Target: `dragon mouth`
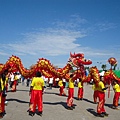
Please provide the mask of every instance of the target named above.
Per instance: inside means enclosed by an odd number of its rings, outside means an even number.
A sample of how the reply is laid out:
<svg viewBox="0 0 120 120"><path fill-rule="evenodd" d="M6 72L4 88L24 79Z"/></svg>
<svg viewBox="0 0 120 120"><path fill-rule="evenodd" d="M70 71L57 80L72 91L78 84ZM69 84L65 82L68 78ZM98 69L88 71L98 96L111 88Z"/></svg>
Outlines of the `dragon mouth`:
<svg viewBox="0 0 120 120"><path fill-rule="evenodd" d="M75 66L70 58L67 63L71 65L73 68Z"/></svg>
<svg viewBox="0 0 120 120"><path fill-rule="evenodd" d="M82 65L88 65L92 64L92 61L90 60L82 59L70 58L69 57L68 63L72 66L76 67L80 67Z"/></svg>
<svg viewBox="0 0 120 120"><path fill-rule="evenodd" d="M90 60L88 60L84 59L86 60L80 62L84 65L88 65L92 64L92 61Z"/></svg>

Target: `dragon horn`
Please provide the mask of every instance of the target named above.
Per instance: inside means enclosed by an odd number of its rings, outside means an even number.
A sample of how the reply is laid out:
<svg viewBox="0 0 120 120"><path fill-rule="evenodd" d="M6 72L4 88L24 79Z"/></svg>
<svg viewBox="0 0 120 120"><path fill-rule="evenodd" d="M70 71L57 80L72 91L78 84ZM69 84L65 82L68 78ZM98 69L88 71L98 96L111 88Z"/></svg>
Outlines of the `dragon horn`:
<svg viewBox="0 0 120 120"><path fill-rule="evenodd" d="M70 57L73 57L73 55L70 51Z"/></svg>

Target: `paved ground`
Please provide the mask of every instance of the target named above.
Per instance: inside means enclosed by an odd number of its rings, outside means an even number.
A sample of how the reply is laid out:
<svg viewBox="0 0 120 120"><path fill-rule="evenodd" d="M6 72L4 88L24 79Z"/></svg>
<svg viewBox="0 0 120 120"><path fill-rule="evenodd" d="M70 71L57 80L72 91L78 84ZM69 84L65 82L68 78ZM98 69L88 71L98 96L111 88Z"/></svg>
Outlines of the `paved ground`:
<svg viewBox="0 0 120 120"><path fill-rule="evenodd" d="M91 87L91 85L84 85L84 99L83 101L79 101L76 99L77 93L77 86L75 89L75 95L74 104L76 105L75 109L71 111L66 109L66 101L67 97L57 95L59 94L59 90L58 88L54 88L51 90L47 89L46 92L43 97L43 105L44 107L43 116L41 117L36 114L33 117L29 116L27 111L29 106L29 87L23 86L21 82L17 87L17 92L13 93L12 92L8 92L7 98L8 102L8 104L6 107L6 115L1 119L6 120L46 120L103 120L101 119L108 120L120 120L120 110L114 110L108 107L108 105L112 103L113 94L114 94L113 90L111 88L110 97L109 99L107 96L107 90L106 93L106 101L105 108L109 115L108 117L100 118L95 116L96 106L98 105L94 104L93 105L93 100L92 95L93 97L93 91ZM67 90L64 91L67 93Z"/></svg>

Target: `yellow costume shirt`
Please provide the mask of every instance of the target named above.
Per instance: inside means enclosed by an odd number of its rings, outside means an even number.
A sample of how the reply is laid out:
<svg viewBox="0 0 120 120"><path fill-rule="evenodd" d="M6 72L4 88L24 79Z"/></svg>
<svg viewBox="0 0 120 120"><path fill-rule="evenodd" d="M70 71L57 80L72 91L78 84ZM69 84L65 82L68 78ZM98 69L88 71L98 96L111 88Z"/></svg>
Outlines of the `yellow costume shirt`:
<svg viewBox="0 0 120 120"><path fill-rule="evenodd" d="M69 80L69 88L74 88L74 82L71 77Z"/></svg>
<svg viewBox="0 0 120 120"><path fill-rule="evenodd" d="M93 90L96 91L98 90L98 86L97 88L95 84L93 84L92 87Z"/></svg>
<svg viewBox="0 0 120 120"><path fill-rule="evenodd" d="M44 80L40 77L34 77L32 80L31 86L33 87L33 90L42 90L42 87L46 86L44 84Z"/></svg>
<svg viewBox="0 0 120 120"><path fill-rule="evenodd" d="M103 82L101 80L98 84L98 88L97 86L98 91L105 92L105 89L104 91L101 89L105 88L105 86Z"/></svg>
<svg viewBox="0 0 120 120"><path fill-rule="evenodd" d="M63 85L63 81L61 80L59 80L58 84L61 88Z"/></svg>
<svg viewBox="0 0 120 120"><path fill-rule="evenodd" d="M81 82L78 82L78 88L82 88L83 86Z"/></svg>
<svg viewBox="0 0 120 120"><path fill-rule="evenodd" d="M116 92L120 92L120 86L117 84L113 86L114 91Z"/></svg>
<svg viewBox="0 0 120 120"><path fill-rule="evenodd" d="M6 80L3 84L3 81L1 77L0 80L1 86L0 91L4 91L3 90L6 85Z"/></svg>
<svg viewBox="0 0 120 120"><path fill-rule="evenodd" d="M18 80L18 76L16 75L15 74L14 80Z"/></svg>
<svg viewBox="0 0 120 120"><path fill-rule="evenodd" d="M8 83L8 77L6 77L6 83Z"/></svg>

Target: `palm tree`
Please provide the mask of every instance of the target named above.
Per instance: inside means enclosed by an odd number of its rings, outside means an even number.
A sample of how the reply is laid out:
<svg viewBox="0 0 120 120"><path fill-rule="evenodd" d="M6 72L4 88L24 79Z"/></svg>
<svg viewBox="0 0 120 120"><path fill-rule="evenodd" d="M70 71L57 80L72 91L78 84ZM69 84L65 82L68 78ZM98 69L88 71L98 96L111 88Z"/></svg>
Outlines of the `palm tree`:
<svg viewBox="0 0 120 120"><path fill-rule="evenodd" d="M101 68L104 70L106 70L106 66L107 68L106 64L102 64Z"/></svg>
<svg viewBox="0 0 120 120"><path fill-rule="evenodd" d="M116 70L117 64L115 64L113 70Z"/></svg>

